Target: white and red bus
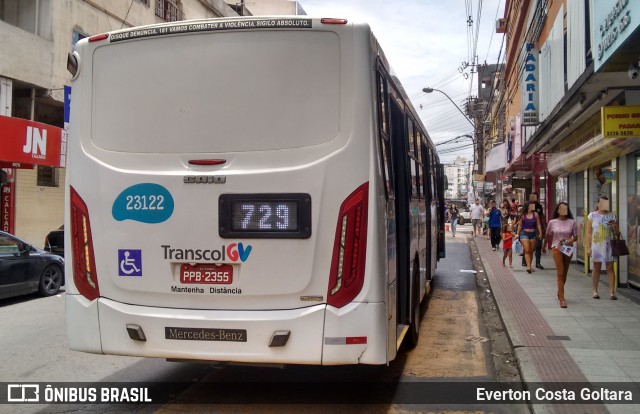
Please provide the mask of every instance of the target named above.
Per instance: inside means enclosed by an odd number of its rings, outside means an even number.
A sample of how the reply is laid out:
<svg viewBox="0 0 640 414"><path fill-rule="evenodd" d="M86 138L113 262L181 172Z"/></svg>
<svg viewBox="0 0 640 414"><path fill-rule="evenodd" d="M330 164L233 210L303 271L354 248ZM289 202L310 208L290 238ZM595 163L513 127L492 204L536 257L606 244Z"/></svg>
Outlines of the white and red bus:
<svg viewBox="0 0 640 414"><path fill-rule="evenodd" d="M301 364L385 364L394 359L403 340L410 346L418 342L421 300L427 295L439 256L444 258L443 221L443 171L430 139L368 26L343 20L300 17L244 17L168 23L116 31L81 40L67 62L73 78L66 186L66 230L68 287L66 297L68 339L72 349L86 352L174 359Z"/></svg>

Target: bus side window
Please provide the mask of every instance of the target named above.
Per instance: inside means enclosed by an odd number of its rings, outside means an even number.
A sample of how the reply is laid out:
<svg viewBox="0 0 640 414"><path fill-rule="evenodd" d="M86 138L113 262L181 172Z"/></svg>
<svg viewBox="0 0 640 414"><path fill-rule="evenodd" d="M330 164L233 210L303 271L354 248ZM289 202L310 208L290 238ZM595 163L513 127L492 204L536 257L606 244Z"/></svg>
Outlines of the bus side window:
<svg viewBox="0 0 640 414"><path fill-rule="evenodd" d="M427 176L424 181L423 186L424 184L424 192L425 196L428 200L429 203L432 199L431 192L431 176L433 175L433 171L427 146L423 144L421 150L422 155L424 163L424 172Z"/></svg>
<svg viewBox="0 0 640 414"><path fill-rule="evenodd" d="M415 147L416 135L415 126L413 121L410 116L407 115L407 123L408 147L407 161L410 168L411 191L410 198L418 198L417 185L417 176L415 156Z"/></svg>
<svg viewBox="0 0 640 414"><path fill-rule="evenodd" d="M424 190L424 170L425 172L423 161L422 147L421 142L422 144L424 138L421 132L418 136L418 139L416 143L417 147L417 151L416 152L418 160L418 192L420 198L424 198L425 193Z"/></svg>
<svg viewBox="0 0 640 414"><path fill-rule="evenodd" d="M380 141L380 154L384 186L387 198L394 196L393 181L391 165L391 159L389 133L388 129L389 124L387 107L388 98L386 80L382 74L378 71L377 82L377 105L378 125Z"/></svg>
<svg viewBox="0 0 640 414"><path fill-rule="evenodd" d="M438 172L437 167L438 169L438 165L435 161L435 158L433 153L431 153L431 157L430 158L432 167L432 171L430 179L431 179L431 192L432 200L436 200L438 192L437 181Z"/></svg>
<svg viewBox="0 0 640 414"><path fill-rule="evenodd" d="M387 99L387 89L385 80L382 74L378 72L377 81L377 97L378 119L378 125L380 132L384 134L388 138L389 133L388 128L389 123L388 122Z"/></svg>

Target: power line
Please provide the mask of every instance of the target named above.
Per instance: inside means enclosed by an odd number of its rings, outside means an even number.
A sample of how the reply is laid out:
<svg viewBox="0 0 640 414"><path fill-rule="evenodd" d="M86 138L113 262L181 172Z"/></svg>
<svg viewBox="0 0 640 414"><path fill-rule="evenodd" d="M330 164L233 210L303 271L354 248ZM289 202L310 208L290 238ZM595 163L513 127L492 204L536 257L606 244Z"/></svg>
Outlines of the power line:
<svg viewBox="0 0 640 414"><path fill-rule="evenodd" d="M460 135L446 141L442 141L434 142L435 146L437 146L455 142L458 142L459 139L464 138L470 139L472 137L469 135Z"/></svg>
<svg viewBox="0 0 640 414"><path fill-rule="evenodd" d="M473 52L471 60L472 64L472 68L475 67L477 70L477 47L479 36L480 22L481 24L482 8L483 0L479 0L479 4L478 6L476 26L474 43L473 48ZM471 74L471 77L469 85L469 96L471 96L473 87L473 83L475 71L472 69Z"/></svg>
<svg viewBox="0 0 640 414"><path fill-rule="evenodd" d="M471 144L467 144L453 148L441 150L435 150L440 154L448 154L457 152L461 151L465 149L470 149L476 146L473 143Z"/></svg>
<svg viewBox="0 0 640 414"><path fill-rule="evenodd" d="M129 13L133 3L136 0L131 0L131 2L128 9L126 14L123 20L121 28L121 30L124 26Z"/></svg>
<svg viewBox="0 0 640 414"><path fill-rule="evenodd" d="M487 52L486 56L484 60L486 62L489 56L489 55L491 48L493 37L496 31L495 30L491 30L491 35ZM498 2L498 6L497 6L495 18L494 20L497 21L498 19L498 14L500 9L501 1L503 0L499 0Z"/></svg>

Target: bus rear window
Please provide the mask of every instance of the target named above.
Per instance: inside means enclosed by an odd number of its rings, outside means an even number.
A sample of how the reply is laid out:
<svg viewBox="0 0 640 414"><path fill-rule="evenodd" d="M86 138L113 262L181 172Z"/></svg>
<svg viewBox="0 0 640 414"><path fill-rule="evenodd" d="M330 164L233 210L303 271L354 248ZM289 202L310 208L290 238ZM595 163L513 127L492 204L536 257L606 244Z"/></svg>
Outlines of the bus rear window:
<svg viewBox="0 0 640 414"><path fill-rule="evenodd" d="M273 150L318 145L332 140L338 134L340 105L340 48L338 35L330 32L271 31L196 34L125 42L96 48L93 59L92 143L103 150L133 153L216 153Z"/></svg>

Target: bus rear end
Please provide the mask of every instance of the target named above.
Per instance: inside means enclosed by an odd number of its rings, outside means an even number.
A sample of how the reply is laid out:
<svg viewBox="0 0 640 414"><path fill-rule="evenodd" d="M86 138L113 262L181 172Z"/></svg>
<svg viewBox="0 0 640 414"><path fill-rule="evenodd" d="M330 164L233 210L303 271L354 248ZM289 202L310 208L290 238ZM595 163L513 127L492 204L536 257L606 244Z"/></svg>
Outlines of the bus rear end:
<svg viewBox="0 0 640 414"><path fill-rule="evenodd" d="M386 292L378 231L381 224L375 221L378 192L372 119L370 32L366 26L324 24L317 19L267 18L211 20L135 28L81 41L72 60L77 69L72 88L71 126L67 170L67 274L73 275L66 297L68 338L72 349L86 352L163 358L270 363L338 364L387 362L387 327Z"/></svg>

